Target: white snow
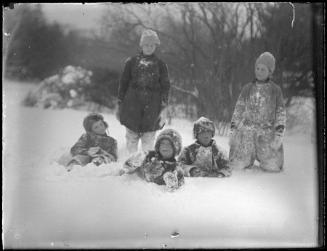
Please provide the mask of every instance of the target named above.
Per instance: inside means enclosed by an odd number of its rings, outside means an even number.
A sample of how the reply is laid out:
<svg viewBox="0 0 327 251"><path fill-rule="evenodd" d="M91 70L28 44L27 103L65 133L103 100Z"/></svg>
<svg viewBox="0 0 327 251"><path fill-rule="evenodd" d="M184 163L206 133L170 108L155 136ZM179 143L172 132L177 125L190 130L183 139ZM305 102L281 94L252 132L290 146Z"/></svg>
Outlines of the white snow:
<svg viewBox="0 0 327 251"><path fill-rule="evenodd" d="M127 157L125 149L125 130L116 119L114 114L103 114L109 125L110 135L118 140L119 150L119 164L98 167L90 165L84 168L78 168L69 173L55 161L72 146L83 132L82 121L87 112L70 110L47 110L24 107L19 104L31 86L5 81L3 85L4 94L3 115L3 237L4 248L185 248L298 247L311 247L317 245L317 175L315 146L309 139L293 135L285 138L285 172L277 174L258 172L234 172L230 178L221 179L213 178L186 178L185 185L174 193L168 192L163 187L140 180L135 176L115 176L122 163ZM172 127L181 133L184 146L193 142L192 135L192 122L174 118ZM215 137L216 143L228 152L228 137Z"/></svg>

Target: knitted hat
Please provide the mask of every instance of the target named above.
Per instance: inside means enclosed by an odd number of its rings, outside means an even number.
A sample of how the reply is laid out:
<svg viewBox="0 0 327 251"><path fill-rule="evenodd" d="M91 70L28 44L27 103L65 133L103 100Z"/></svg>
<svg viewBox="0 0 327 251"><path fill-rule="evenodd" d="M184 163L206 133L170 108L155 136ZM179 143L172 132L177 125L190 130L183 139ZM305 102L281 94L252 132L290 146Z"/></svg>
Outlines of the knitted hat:
<svg viewBox="0 0 327 251"><path fill-rule="evenodd" d="M194 138L198 138L197 137L200 132L207 131L211 132L213 137L215 134L215 128L214 123L210 120L204 117L200 117L197 121L195 121L193 128L193 134Z"/></svg>
<svg viewBox="0 0 327 251"><path fill-rule="evenodd" d="M165 139L169 140L173 147L174 155L174 156L178 155L181 151L182 145L182 141L181 136L176 130L170 129L166 129L162 131L158 136L155 143L155 151L158 152L159 152L159 148L161 140Z"/></svg>
<svg viewBox="0 0 327 251"><path fill-rule="evenodd" d="M273 73L275 69L275 59L273 55L269 52L264 52L258 57L256 61L255 66L258 64L262 64L266 66L270 72L271 73Z"/></svg>
<svg viewBox="0 0 327 251"><path fill-rule="evenodd" d="M144 43L149 42L155 44L160 45L160 41L156 32L152 30L148 29L149 30L144 30L141 36L140 42L140 46L142 46Z"/></svg>
<svg viewBox="0 0 327 251"><path fill-rule="evenodd" d="M106 127L108 127L107 123L104 120L103 116L101 114L95 113L91 113L85 117L83 122L84 130L85 128L86 132L90 132L92 131L92 127L93 123L98 122L96 121L102 120L104 123Z"/></svg>

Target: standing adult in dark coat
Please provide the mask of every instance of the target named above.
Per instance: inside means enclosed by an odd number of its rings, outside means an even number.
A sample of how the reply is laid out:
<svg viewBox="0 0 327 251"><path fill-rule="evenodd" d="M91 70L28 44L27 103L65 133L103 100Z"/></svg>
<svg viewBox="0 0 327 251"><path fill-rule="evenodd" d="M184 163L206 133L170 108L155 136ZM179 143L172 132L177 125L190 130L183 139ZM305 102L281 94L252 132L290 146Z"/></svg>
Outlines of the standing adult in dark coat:
<svg viewBox="0 0 327 251"><path fill-rule="evenodd" d="M168 97L170 86L167 65L154 54L156 47L161 44L156 32L149 30L145 30L142 34L140 42L141 52L137 55L126 60L124 69L120 81L118 93L118 100L119 108L118 117L122 125L126 126L126 134L127 148L130 153L136 152L139 140L142 142L142 150L153 150L156 131L162 128L160 117L161 112L168 105Z"/></svg>

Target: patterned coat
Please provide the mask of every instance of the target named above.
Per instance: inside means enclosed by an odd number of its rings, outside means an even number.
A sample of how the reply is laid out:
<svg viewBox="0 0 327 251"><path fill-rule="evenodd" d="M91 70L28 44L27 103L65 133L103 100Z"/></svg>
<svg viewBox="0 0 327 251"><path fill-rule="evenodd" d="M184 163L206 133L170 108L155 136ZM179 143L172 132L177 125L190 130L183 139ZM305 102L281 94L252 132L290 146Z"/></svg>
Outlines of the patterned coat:
<svg viewBox="0 0 327 251"><path fill-rule="evenodd" d="M82 135L74 145L71 149L71 153L73 157L78 156L88 156L88 150L92 147L99 147L103 150L99 154L111 155L114 160L117 161L118 156L117 155L117 141L113 138L107 135L98 135L94 133L90 132L87 132ZM80 158L83 159L83 160L88 158ZM84 163L82 164L86 164L88 163Z"/></svg>
<svg viewBox="0 0 327 251"><path fill-rule="evenodd" d="M283 97L282 92L280 87L270 80L269 82L261 84L257 84L254 82L249 83L243 88L241 93L236 104L231 123L232 128L234 127L238 129L245 125L255 125L261 127L272 127L277 128L279 125L285 128L286 122L286 112L285 107L283 101Z"/></svg>
<svg viewBox="0 0 327 251"><path fill-rule="evenodd" d="M126 173L136 173L142 178L149 182L153 182L159 185L165 185L165 182L163 178L164 174L168 172L172 172L176 173L178 180L178 186L181 186L184 182L184 177L183 172L180 168L178 162L173 158L167 160L163 160L157 152L153 151L147 152L140 152L135 154L128 159L124 164L124 169Z"/></svg>
<svg viewBox="0 0 327 251"><path fill-rule="evenodd" d="M154 131L159 130L160 114L164 105L168 104L168 96L170 85L167 65L161 60L153 54L148 56L141 53L136 56L127 59L120 81L118 93L118 98L121 103L119 109L120 122L131 130L138 133Z"/></svg>
<svg viewBox="0 0 327 251"><path fill-rule="evenodd" d="M189 146L184 148L181 154L178 159L183 165L184 172L185 176L193 176L189 173L193 167L199 168L203 175L200 176L214 176L218 173L222 173L224 177L225 176L229 176L230 174L228 163L228 159L225 153L220 149L218 147L214 139L213 138L211 142L208 147L203 146L197 141Z"/></svg>
<svg viewBox="0 0 327 251"><path fill-rule="evenodd" d="M285 129L286 121L286 111L284 106L281 88L270 80L264 83L258 83L254 82L248 84L243 88L236 104L231 123L232 133L230 141L230 151L229 155L230 165L233 168L240 168L251 167L256 159L260 162L260 166L267 171L278 171L282 170L284 161L282 140L281 139Z"/></svg>

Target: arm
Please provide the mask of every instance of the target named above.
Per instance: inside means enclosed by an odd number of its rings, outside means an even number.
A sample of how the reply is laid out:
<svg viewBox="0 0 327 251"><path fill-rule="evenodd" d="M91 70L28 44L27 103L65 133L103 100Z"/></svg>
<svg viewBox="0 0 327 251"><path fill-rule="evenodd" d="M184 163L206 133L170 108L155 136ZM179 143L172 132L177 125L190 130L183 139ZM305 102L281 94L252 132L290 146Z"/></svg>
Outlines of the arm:
<svg viewBox="0 0 327 251"><path fill-rule="evenodd" d="M189 149L187 148L188 147L184 148L182 152L178 158L179 165L180 169L184 170L183 171L183 174L188 177L189 175L190 177L190 171L194 166L192 165L192 161L191 161Z"/></svg>
<svg viewBox="0 0 327 251"><path fill-rule="evenodd" d="M88 152L89 146L87 134L83 134L74 145L71 149L71 153L73 156L80 155L88 155Z"/></svg>
<svg viewBox="0 0 327 251"><path fill-rule="evenodd" d="M277 86L276 105L276 115L275 126L275 130L281 133L283 133L285 129L286 123L286 111L283 99L283 95L280 87L278 86Z"/></svg>
<svg viewBox="0 0 327 251"><path fill-rule="evenodd" d="M124 99L126 93L129 86L130 81L131 77L131 66L132 58L128 58L125 62L125 64L124 69L119 82L118 94L118 98L119 102L122 102Z"/></svg>
<svg viewBox="0 0 327 251"><path fill-rule="evenodd" d="M163 107L167 106L170 87L170 83L169 79L168 68L166 64L164 62L160 61L159 63L160 67L160 77L159 77L161 92L161 103Z"/></svg>
<svg viewBox="0 0 327 251"><path fill-rule="evenodd" d="M220 148L219 150L217 146L214 147L216 148L215 150L217 154L216 153L215 159L217 171L221 173L225 176L230 176L231 174L231 170L229 166L229 161L226 153L224 153Z"/></svg>
<svg viewBox="0 0 327 251"><path fill-rule="evenodd" d="M235 129L239 127L243 119L243 114L245 110L246 102L246 90L248 89L248 85L246 85L242 90L236 103L232 118L231 123L231 129Z"/></svg>
<svg viewBox="0 0 327 251"><path fill-rule="evenodd" d="M229 169L229 162L227 156L223 152L219 151L218 154L217 158L216 159L216 163L219 171L220 170L224 170Z"/></svg>
<svg viewBox="0 0 327 251"><path fill-rule="evenodd" d="M145 180L149 182L154 182L156 178L157 178L163 174L164 170L165 170L160 161L156 159L154 160L152 160L148 159L144 164L142 167L142 169L144 176Z"/></svg>
<svg viewBox="0 0 327 251"><path fill-rule="evenodd" d="M114 161L117 161L118 157L117 150L118 146L117 148L117 141L114 139L112 139L112 144L111 151L109 153L114 157Z"/></svg>
<svg viewBox="0 0 327 251"><path fill-rule="evenodd" d="M107 148L107 150L102 149L102 150L106 155L110 156L111 160L116 162L118 158L117 153L117 142L114 138L110 138L110 147Z"/></svg>
<svg viewBox="0 0 327 251"><path fill-rule="evenodd" d="M145 161L146 157L146 153L144 152L139 152L134 154L129 158L127 159L123 165L123 170L124 168L125 173L132 173L139 169L143 166L143 164Z"/></svg>

